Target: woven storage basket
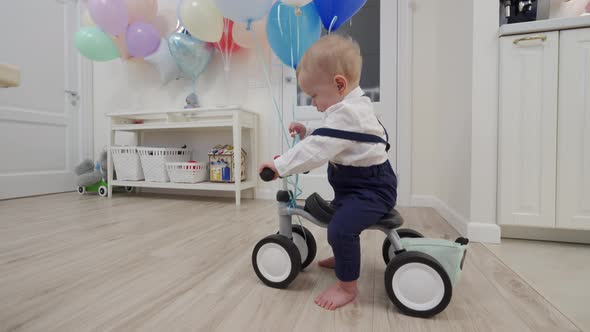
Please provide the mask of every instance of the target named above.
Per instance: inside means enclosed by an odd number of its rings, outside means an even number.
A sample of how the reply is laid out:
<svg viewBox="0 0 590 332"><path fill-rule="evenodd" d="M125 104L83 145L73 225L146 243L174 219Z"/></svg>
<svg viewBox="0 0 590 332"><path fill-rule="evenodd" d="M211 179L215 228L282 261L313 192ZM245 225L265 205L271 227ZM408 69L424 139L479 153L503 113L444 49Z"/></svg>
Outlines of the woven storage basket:
<svg viewBox="0 0 590 332"><path fill-rule="evenodd" d="M145 181L162 182L169 182L170 180L166 168L166 163L173 162L185 162L190 160L191 150L189 149L175 148L164 148L142 147L138 147L137 150L139 154L143 171L145 176Z"/></svg>
<svg viewBox="0 0 590 332"><path fill-rule="evenodd" d="M110 149L117 180L124 180L135 181L144 180L144 173L142 168L139 154L136 146L112 146Z"/></svg>

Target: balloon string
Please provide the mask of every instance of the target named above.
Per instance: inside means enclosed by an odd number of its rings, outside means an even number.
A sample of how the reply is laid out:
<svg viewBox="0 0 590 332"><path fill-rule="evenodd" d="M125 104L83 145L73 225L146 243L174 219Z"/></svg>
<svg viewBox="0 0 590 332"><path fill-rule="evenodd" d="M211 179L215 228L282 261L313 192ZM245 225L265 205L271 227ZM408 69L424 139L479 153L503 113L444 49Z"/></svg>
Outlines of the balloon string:
<svg viewBox="0 0 590 332"><path fill-rule="evenodd" d="M230 28L228 26L228 35L227 33L228 42L225 44L228 45L229 50L228 61L228 70L231 66L231 64L235 43L232 37L230 40L229 35L231 32L233 36L233 32L234 31L229 31ZM232 29L233 30L233 26ZM230 43L231 41L231 45ZM235 26L235 23L234 24Z"/></svg>
<svg viewBox="0 0 590 332"><path fill-rule="evenodd" d="M297 53L298 59L301 54L300 43L300 27L299 20L300 16L296 16L296 20L297 44ZM292 67L296 67L294 66L292 65Z"/></svg>
<svg viewBox="0 0 590 332"><path fill-rule="evenodd" d="M292 118L294 122L295 120L295 109L297 101L297 95L296 93L296 97L291 106ZM291 50L291 60L290 58L291 63L290 64L292 69L296 68L294 61L294 53L292 44L292 42L290 46ZM299 17L297 17L297 54L299 54ZM289 31L292 32L291 26L289 26ZM294 144L296 143L295 141Z"/></svg>
<svg viewBox="0 0 590 332"><path fill-rule="evenodd" d="M293 34L292 25L291 16L289 16L289 22L288 20L289 25L288 28L289 32L290 52L290 58L291 68L293 68L296 66L294 65L295 59L295 54L293 54L297 51L293 49L293 44L292 42L294 38L293 39Z"/></svg>
<svg viewBox="0 0 590 332"><path fill-rule="evenodd" d="M278 117L279 122L279 126L282 130L284 137L285 141L290 148L291 146L289 140L287 131L285 128L284 123L283 116L278 105L278 103L273 93L269 73L266 67L264 59L261 52L261 47L256 35L254 28L251 31L254 39L257 56L259 58L261 66L263 70L269 92L276 112Z"/></svg>
<svg viewBox="0 0 590 332"><path fill-rule="evenodd" d="M277 8L277 20L280 34L281 34L282 37L284 34L282 27L280 16L280 14L282 6L279 5Z"/></svg>
<svg viewBox="0 0 590 332"><path fill-rule="evenodd" d="M332 31L332 29L338 18L338 16L334 16L331 22L329 28L328 33L329 35Z"/></svg>
<svg viewBox="0 0 590 332"><path fill-rule="evenodd" d="M224 69L229 67L228 51L229 45L229 19L224 19L224 41L225 39L224 49L226 56L226 63Z"/></svg>
<svg viewBox="0 0 590 332"><path fill-rule="evenodd" d="M192 79L193 77L192 81L193 85L192 83L192 90L194 91L192 91L195 95L196 97L196 75L191 75L193 76Z"/></svg>

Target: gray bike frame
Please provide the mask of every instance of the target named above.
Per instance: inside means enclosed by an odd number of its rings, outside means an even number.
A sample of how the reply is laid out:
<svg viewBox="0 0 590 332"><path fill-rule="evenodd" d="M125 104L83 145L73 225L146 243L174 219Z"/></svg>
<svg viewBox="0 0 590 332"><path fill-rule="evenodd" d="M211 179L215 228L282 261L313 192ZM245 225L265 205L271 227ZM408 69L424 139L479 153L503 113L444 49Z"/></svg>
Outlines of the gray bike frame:
<svg viewBox="0 0 590 332"><path fill-rule="evenodd" d="M304 209L304 208L298 205L294 208L291 208L289 203L282 202L278 202L279 228L279 234L285 236L290 239L292 239L292 216L300 216L306 219L316 225L323 228L327 228L329 225L318 220ZM395 229L386 228L379 225L369 227L369 229L379 230L385 233L396 252L403 249L400 238ZM281 181L281 190L288 191L287 183L287 179L283 178Z"/></svg>

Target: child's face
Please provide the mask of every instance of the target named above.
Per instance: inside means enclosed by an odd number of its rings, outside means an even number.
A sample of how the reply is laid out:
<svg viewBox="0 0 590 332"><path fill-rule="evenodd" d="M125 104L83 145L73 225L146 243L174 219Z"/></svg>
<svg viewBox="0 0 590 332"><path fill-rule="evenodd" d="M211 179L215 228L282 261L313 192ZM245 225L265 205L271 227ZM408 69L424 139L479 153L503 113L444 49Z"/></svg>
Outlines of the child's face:
<svg viewBox="0 0 590 332"><path fill-rule="evenodd" d="M335 77L331 77L324 73L311 73L303 71L299 75L299 84L301 89L312 98L312 105L316 107L319 112L323 112L334 104L341 102L344 96L344 92L346 89L346 82L343 83L344 77L338 75Z"/></svg>

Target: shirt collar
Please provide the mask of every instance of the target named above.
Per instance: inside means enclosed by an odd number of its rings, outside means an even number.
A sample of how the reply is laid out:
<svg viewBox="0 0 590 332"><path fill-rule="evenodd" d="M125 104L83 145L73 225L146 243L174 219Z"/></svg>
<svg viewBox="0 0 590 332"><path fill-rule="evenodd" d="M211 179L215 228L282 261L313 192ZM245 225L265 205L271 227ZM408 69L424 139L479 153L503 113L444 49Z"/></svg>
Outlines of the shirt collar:
<svg viewBox="0 0 590 332"><path fill-rule="evenodd" d="M349 93L349 94L344 97L344 100L352 98L356 98L361 97L365 94L363 90L359 87L356 87L356 88Z"/></svg>
<svg viewBox="0 0 590 332"><path fill-rule="evenodd" d="M324 112L326 116L339 107L338 105L339 105L344 101L349 99L362 97L365 94L363 90L359 87L357 87L350 92L344 97L342 102L335 104L330 107Z"/></svg>

